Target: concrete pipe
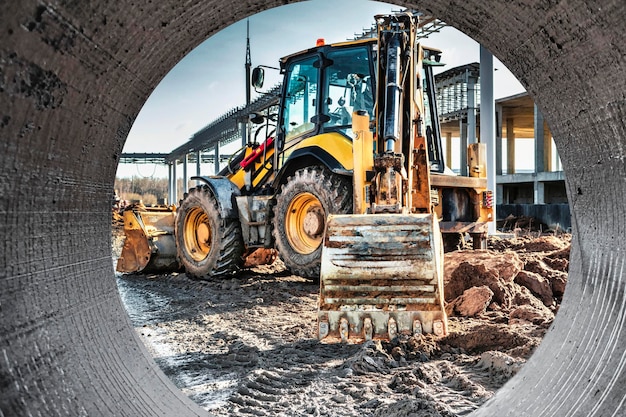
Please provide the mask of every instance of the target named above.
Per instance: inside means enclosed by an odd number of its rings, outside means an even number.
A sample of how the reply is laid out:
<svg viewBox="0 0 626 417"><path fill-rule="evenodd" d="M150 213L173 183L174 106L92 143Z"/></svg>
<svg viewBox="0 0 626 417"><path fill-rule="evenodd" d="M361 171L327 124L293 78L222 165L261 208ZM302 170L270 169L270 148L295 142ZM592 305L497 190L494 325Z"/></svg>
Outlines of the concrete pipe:
<svg viewBox="0 0 626 417"><path fill-rule="evenodd" d="M201 415L206 413L187 399L163 376L136 337L123 308L115 285L110 246L110 211L114 177L120 153L133 120L156 84L186 53L215 32L251 14L286 3L281 0L135 2L4 0L0 17L0 234L2 238L0 281L0 416L110 416ZM561 310L539 349L520 373L474 414L481 416L624 416L626 396L625 267L626 131L626 4L621 0L532 1L430 0L417 2L396 2L401 6L415 6L432 13L487 46L526 86L551 126L565 168L575 234L568 287Z"/></svg>

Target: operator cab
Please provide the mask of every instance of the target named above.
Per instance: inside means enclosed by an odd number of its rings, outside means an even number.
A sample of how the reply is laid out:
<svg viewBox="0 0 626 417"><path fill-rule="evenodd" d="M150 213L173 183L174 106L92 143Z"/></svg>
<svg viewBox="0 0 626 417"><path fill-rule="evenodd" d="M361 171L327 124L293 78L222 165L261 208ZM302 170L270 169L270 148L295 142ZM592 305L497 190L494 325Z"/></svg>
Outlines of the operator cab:
<svg viewBox="0 0 626 417"><path fill-rule="evenodd" d="M282 99L280 105L275 159L275 168L279 170L292 148L304 139L326 133L336 132L351 140L355 137L352 131L352 112L364 109L370 116L370 121L374 124L375 110L377 58L377 40L374 38L319 46L282 58L280 62L281 72L284 76ZM431 171L442 173L445 169L441 144L440 129L436 106L436 92L434 85L433 66L444 65L439 63L441 51L428 48L421 48L423 52L421 76L424 100L424 114L422 118L423 129L422 134L427 138Z"/></svg>
<svg viewBox="0 0 626 417"><path fill-rule="evenodd" d="M331 132L339 132L348 137L354 137L351 130L352 112L356 110L364 110L373 115L375 79L374 75L376 58L375 54L376 42L373 38L361 41L320 46L297 54L286 57L281 60L281 70L285 75L283 102L281 108L279 136L284 140L283 144L287 147L294 141L314 135Z"/></svg>

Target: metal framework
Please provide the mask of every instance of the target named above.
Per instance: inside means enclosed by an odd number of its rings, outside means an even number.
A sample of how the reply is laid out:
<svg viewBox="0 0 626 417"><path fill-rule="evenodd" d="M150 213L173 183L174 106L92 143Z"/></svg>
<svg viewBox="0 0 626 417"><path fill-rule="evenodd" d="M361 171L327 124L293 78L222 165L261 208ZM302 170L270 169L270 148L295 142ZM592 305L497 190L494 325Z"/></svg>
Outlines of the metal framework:
<svg viewBox="0 0 626 417"><path fill-rule="evenodd" d="M437 101L440 120L443 123L466 118L470 109L476 110L480 104L480 90L479 86L480 72L480 63L472 63L450 69L435 76L435 82L437 90ZM473 94L473 98L469 96Z"/></svg>
<svg viewBox="0 0 626 417"><path fill-rule="evenodd" d="M169 154L165 153L122 153L119 162L121 164L166 164L166 160Z"/></svg>
<svg viewBox="0 0 626 417"><path fill-rule="evenodd" d="M420 39L427 38L429 35L440 32L440 30L448 25L444 22L432 16L424 14L413 9L411 13L419 15L420 23L421 26L419 31L416 36L416 39ZM372 24L371 28L367 28L362 29L362 33L360 34L355 33L353 40L357 40L376 37L377 33L376 25ZM408 10L394 11L396 13L408 12Z"/></svg>

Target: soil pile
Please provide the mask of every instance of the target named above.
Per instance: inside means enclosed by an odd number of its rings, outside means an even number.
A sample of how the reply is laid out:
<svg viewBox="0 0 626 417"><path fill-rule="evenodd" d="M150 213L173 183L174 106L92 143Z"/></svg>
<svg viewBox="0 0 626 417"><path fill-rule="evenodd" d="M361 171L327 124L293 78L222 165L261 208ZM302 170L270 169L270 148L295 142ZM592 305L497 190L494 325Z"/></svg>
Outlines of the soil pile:
<svg viewBox="0 0 626 417"><path fill-rule="evenodd" d="M511 240L491 239L492 250L460 251L446 254L445 273L445 296L449 315L458 315L466 317L476 317L492 311L491 317L498 315L508 318L511 323L525 321L539 325L551 322L560 304L567 279L567 273L569 253L569 237L565 239L552 236L546 236L535 239L528 238Z"/></svg>
<svg viewBox="0 0 626 417"><path fill-rule="evenodd" d="M373 341L360 345L322 344L315 339L318 285L287 272L279 259L272 265L253 268L231 278L212 281L194 281L181 274L155 275L117 275L118 287L134 326L159 365L181 390L214 415L297 416L462 416L477 408L518 371L540 342L558 309L566 281L570 238L566 235L491 240L486 251L459 251L446 254L445 293L449 314L449 335L439 339L430 335L402 336L390 342Z"/></svg>

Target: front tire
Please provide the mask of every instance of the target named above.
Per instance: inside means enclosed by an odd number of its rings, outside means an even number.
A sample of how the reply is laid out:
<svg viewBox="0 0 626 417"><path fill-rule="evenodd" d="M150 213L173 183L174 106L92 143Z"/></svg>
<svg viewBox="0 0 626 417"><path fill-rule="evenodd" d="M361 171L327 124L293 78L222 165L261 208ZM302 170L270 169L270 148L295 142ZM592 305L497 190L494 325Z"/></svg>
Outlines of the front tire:
<svg viewBox="0 0 626 417"><path fill-rule="evenodd" d="M175 232L178 258L188 274L193 277L207 279L231 274L239 270L243 264L243 252L244 248L238 219L224 219L220 214L217 203L208 186L202 185L190 190L189 193L181 203L177 213Z"/></svg>
<svg viewBox="0 0 626 417"><path fill-rule="evenodd" d="M352 211L352 199L351 182L349 178L339 176L322 167L308 167L299 170L283 185L277 200L274 212L275 217L274 236L279 255L288 269L293 273L310 279L319 279L323 236L325 231L326 219L329 214L346 214Z"/></svg>

